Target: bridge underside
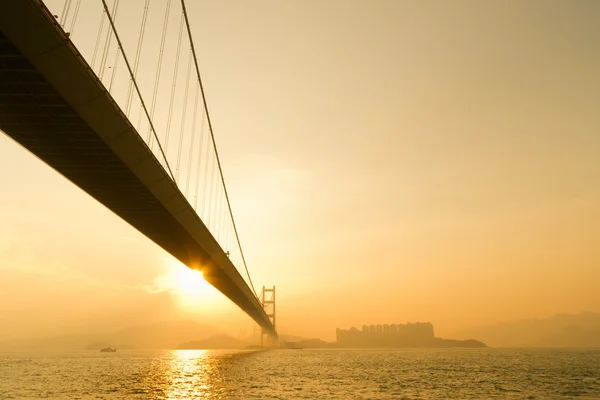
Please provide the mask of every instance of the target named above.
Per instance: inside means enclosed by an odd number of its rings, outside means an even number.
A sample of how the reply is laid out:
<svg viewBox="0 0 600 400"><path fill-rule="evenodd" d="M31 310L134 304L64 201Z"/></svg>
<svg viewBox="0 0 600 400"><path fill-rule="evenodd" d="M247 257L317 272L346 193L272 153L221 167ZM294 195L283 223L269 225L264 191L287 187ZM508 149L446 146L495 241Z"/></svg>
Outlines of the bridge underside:
<svg viewBox="0 0 600 400"><path fill-rule="evenodd" d="M205 279L246 312L270 334L277 335L262 307L228 257L163 168L83 58L42 3L37 0L3 0L0 4L0 129L42 160L92 196L190 268L202 270Z"/></svg>

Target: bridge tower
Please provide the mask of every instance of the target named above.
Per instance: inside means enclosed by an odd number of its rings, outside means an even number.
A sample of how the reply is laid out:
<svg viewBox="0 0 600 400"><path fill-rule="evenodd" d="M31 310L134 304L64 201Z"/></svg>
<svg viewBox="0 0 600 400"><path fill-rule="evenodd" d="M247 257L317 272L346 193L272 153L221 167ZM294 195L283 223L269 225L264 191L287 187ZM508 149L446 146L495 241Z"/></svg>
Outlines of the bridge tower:
<svg viewBox="0 0 600 400"><path fill-rule="evenodd" d="M267 288L263 285L261 293L261 303L266 314L270 321L271 321L274 328L276 331L276 306L275 302L276 298L276 289L274 285L272 288ZM263 328L261 328L261 346L264 346L264 340L265 332Z"/></svg>

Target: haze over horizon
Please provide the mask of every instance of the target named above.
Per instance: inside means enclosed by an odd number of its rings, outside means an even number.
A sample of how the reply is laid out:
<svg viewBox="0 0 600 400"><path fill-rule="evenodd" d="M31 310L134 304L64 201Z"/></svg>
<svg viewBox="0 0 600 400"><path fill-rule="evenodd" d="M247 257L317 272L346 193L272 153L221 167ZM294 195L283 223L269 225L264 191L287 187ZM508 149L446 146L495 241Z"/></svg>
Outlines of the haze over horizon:
<svg viewBox="0 0 600 400"><path fill-rule="evenodd" d="M338 327L418 321L432 322L439 337L480 325L567 313L600 312L600 184L600 2L590 1L466 1L429 6L427 2L265 1L250 8L242 3L197 1L191 4L197 46L203 50L200 64L233 209L254 284L277 285L278 328L281 332L332 340ZM107 330L165 320L191 320L233 333L254 328L250 318L160 248L6 136L0 134L0 305L0 339Z"/></svg>

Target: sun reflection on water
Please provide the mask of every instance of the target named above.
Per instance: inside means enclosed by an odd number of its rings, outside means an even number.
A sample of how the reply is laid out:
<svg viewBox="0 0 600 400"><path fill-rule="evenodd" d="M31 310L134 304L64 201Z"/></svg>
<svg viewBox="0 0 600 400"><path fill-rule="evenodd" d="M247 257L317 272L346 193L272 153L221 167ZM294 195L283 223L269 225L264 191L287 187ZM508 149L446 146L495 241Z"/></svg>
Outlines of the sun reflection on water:
<svg viewBox="0 0 600 400"><path fill-rule="evenodd" d="M170 363L167 373L167 378L169 384L165 394L165 398L170 399L208 399L223 398L225 389L223 385L223 379L222 372L219 367L219 362L209 355L208 350L175 350L171 352Z"/></svg>

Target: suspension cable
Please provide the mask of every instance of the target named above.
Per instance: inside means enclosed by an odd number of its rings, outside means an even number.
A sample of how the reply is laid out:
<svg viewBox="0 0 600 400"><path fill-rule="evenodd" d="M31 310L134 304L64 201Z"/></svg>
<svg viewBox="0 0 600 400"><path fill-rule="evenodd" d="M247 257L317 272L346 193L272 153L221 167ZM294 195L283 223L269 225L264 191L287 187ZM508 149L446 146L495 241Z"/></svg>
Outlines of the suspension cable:
<svg viewBox="0 0 600 400"><path fill-rule="evenodd" d="M115 59L113 63L113 65L111 77L109 87L109 94L112 90L112 88L117 69L119 63L120 55L119 49L118 48L115 54Z"/></svg>
<svg viewBox="0 0 600 400"><path fill-rule="evenodd" d="M161 153L164 159L165 165L173 181L176 181L170 167L168 160L159 141L158 140L156 130L154 129L154 125L151 119L138 86L137 82L135 79L133 71L126 56L124 49L119 36L115 27L114 22L108 10L106 0L102 0L103 5L114 34L123 57L134 85L137 93L140 99L140 101L158 144Z"/></svg>
<svg viewBox="0 0 600 400"><path fill-rule="evenodd" d="M100 69L99 74L100 80L102 80L104 75L107 59L108 61L108 56L112 39L112 35L110 35L110 29L107 33L104 50L100 65ZM112 12L113 20L117 21L116 20L118 10L119 0L115 0L113 4Z"/></svg>
<svg viewBox="0 0 600 400"><path fill-rule="evenodd" d="M188 60L188 65L187 72L186 83L184 91L184 100L182 110L182 117L180 141L179 141L177 161L176 168L176 173L177 177L176 182L180 181L179 180L180 172L181 152L182 152L183 141L185 133L185 122L186 122L185 118L187 111L187 105L189 88L189 84L191 68L191 54Z"/></svg>
<svg viewBox="0 0 600 400"><path fill-rule="evenodd" d="M59 24L64 28L70 8L72 0L65 0L65 1L62 12L60 17Z"/></svg>
<svg viewBox="0 0 600 400"><path fill-rule="evenodd" d="M134 65L133 75L129 85L127 98L125 115L129 116L129 113L131 105L132 96L133 82L137 76L138 67L141 53L147 18L149 8L149 4L150 0L146 0L144 8L138 41L135 58Z"/></svg>
<svg viewBox="0 0 600 400"><path fill-rule="evenodd" d="M224 218L225 212L224 197L221 190L221 195L218 197L220 198L219 203L219 211L218 215L219 225L219 240L223 242L224 234Z"/></svg>
<svg viewBox="0 0 600 400"><path fill-rule="evenodd" d="M220 216L222 229L221 236L221 240L226 243L227 231L227 226L226 211L225 207L221 207L221 214Z"/></svg>
<svg viewBox="0 0 600 400"><path fill-rule="evenodd" d="M214 203L213 198L215 190L214 187L214 180L215 172L214 167L216 162L211 157L211 164L209 185L208 206L207 204L208 210L207 224L209 227L214 227L214 224L212 224L212 214Z"/></svg>
<svg viewBox="0 0 600 400"><path fill-rule="evenodd" d="M203 159L202 154L204 147L204 128L205 114L203 109L202 111L202 116L200 130L200 137L198 153L197 172L197 178L196 189L194 199L194 210L197 210L197 206L198 194L200 185L201 169L201 162Z"/></svg>
<svg viewBox="0 0 600 400"><path fill-rule="evenodd" d="M98 50L99 49L99 45L102 35L105 20L106 16L106 12L103 12L101 18L100 25L94 49L94 51L91 64L92 69L94 69Z"/></svg>
<svg viewBox="0 0 600 400"><path fill-rule="evenodd" d="M183 12L181 15L176 55L175 58L175 64L172 82L169 107L168 111L167 120L166 132L165 139L165 151L168 152L169 137L171 125L172 117L172 113L176 88L178 72L179 68L179 61L180 57L183 28Z"/></svg>
<svg viewBox="0 0 600 400"><path fill-rule="evenodd" d="M77 2L75 8L73 19L72 19L70 27L68 31L72 37L72 35L73 35L76 22L81 4L81 0L77 0Z"/></svg>
<svg viewBox="0 0 600 400"><path fill-rule="evenodd" d="M205 207L207 195L207 186L209 175L209 166L212 167L212 163L209 162L211 161L210 154L210 148L209 144L207 144L206 149L205 164L204 183L203 187L202 202L201 208L202 212L206 213L206 207ZM206 141L210 141L209 137Z"/></svg>
<svg viewBox="0 0 600 400"><path fill-rule="evenodd" d="M158 93L158 89L160 78L162 66L162 62L164 53L165 41L168 24L169 14L171 6L171 0L168 0L167 2L164 21L163 24L163 28L160 46L159 56L158 61L154 87L153 92L151 108L150 114L153 119L154 115L156 103L156 98ZM152 138L150 135L150 131L148 131L147 138L150 147L152 148Z"/></svg>
<svg viewBox="0 0 600 400"><path fill-rule="evenodd" d="M182 9L184 14L188 35L196 69L197 77L201 92L205 110L206 111L208 124L218 167L220 174L228 209L231 216L233 226L237 242L250 285L255 296L258 299L255 289L253 285L242 249L230 202L228 194L218 153L211 121L200 73L193 41L192 35L185 3L185 0L181 0Z"/></svg>
<svg viewBox="0 0 600 400"><path fill-rule="evenodd" d="M197 116L198 101L198 97L199 91L197 86L195 85L196 88L194 98L194 110L192 118L191 137L188 162L185 191L186 199L188 196L189 186L191 173L191 169L193 158L195 136L195 128Z"/></svg>
<svg viewBox="0 0 600 400"><path fill-rule="evenodd" d="M219 243L220 242L221 230L220 221L220 217L222 206L222 200L221 202L222 195L222 191L219 186L219 181L217 180L215 184L216 186L215 198L214 223L214 230L216 233L215 237Z"/></svg>

